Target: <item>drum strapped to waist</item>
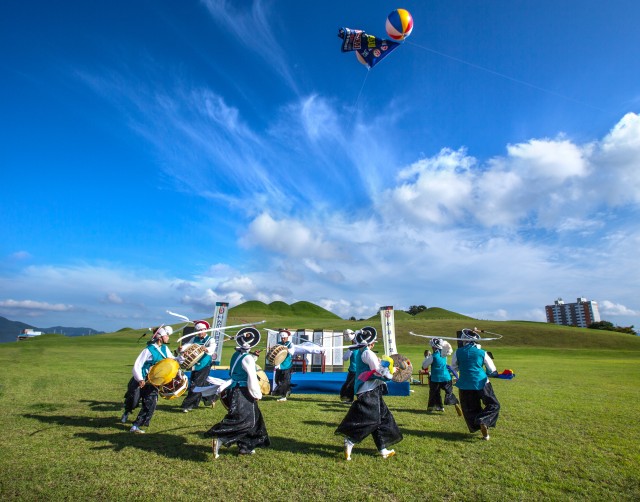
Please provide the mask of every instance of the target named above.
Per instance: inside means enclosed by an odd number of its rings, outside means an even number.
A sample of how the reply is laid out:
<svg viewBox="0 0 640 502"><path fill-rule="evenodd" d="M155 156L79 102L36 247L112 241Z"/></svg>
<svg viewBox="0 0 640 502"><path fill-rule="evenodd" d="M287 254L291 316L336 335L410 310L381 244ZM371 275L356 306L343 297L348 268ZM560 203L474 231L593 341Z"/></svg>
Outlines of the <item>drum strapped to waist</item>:
<svg viewBox="0 0 640 502"><path fill-rule="evenodd" d="M269 380L266 374L259 365L256 365L256 373L261 391L263 395L268 395L270 392L270 388L271 388ZM229 410L230 403L231 399L231 395L234 387L234 385L230 385L223 390L220 394L220 400L225 408L225 409Z"/></svg>
<svg viewBox="0 0 640 502"><path fill-rule="evenodd" d="M175 359L169 358L165 358L151 367L147 376L148 382L157 388L160 396L166 399L174 399L181 396L188 389L188 378L181 372L179 363Z"/></svg>
<svg viewBox="0 0 640 502"><path fill-rule="evenodd" d="M207 354L207 350L205 346L193 343L187 346L181 353L182 361L179 366L184 370L190 370L194 366Z"/></svg>
<svg viewBox="0 0 640 502"><path fill-rule="evenodd" d="M266 374L259 365L256 365L256 372L261 391L263 395L269 395L271 388L269 380Z"/></svg>
<svg viewBox="0 0 640 502"><path fill-rule="evenodd" d="M269 350L266 357L268 362L273 366L277 366L281 364L286 358L288 354L288 350L286 346L282 345L276 345Z"/></svg>
<svg viewBox="0 0 640 502"><path fill-rule="evenodd" d="M392 354L390 357L393 359L396 370L393 374L392 379L395 382L405 382L410 381L413 371L412 365L409 359L399 354Z"/></svg>

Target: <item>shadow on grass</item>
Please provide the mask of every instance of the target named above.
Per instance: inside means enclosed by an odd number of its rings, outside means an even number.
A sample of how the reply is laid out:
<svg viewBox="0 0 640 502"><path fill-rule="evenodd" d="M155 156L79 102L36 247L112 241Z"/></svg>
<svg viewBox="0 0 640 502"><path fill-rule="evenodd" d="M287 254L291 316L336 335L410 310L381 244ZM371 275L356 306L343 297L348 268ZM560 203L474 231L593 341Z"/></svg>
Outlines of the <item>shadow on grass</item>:
<svg viewBox="0 0 640 502"><path fill-rule="evenodd" d="M337 458L343 453L343 441L341 437L336 437L336 444L321 444L302 441L289 437L270 436L271 444L268 449L284 452L298 453L302 453L310 455L316 455L320 457L331 458ZM377 453L375 449L371 449L372 452Z"/></svg>
<svg viewBox="0 0 640 502"><path fill-rule="evenodd" d="M88 441L103 444L96 445L94 449L99 450L111 449L119 451L125 448L135 448L145 451L152 451L157 454L173 459L200 461L210 461L210 446L188 444L183 436L174 434L168 434L169 431L153 432L143 435L132 434L128 432L129 425L123 426L115 421L113 417L94 418L83 416L64 416L60 415L54 416L31 414L24 414L25 418L34 419L46 424L69 427L101 429L105 432L77 432L72 436ZM39 434L48 428L35 431L32 435ZM169 430L174 431L191 427L182 427ZM117 432L107 432L109 429Z"/></svg>
<svg viewBox="0 0 640 502"><path fill-rule="evenodd" d="M471 433L457 431L453 432L449 431L419 430L414 430L401 427L401 430L404 436L409 436L409 435L420 438L425 438L425 437L438 439L447 441L462 442L471 442L477 440L478 436Z"/></svg>
<svg viewBox="0 0 640 502"><path fill-rule="evenodd" d="M181 435L154 433L143 435L132 434L127 432L121 432L110 434L103 434L91 432L85 433L77 433L73 436L98 443L110 442L110 444L102 444L94 446L94 450L102 450L111 449L118 451L127 448L135 448L147 452L151 452L173 459L203 462L211 460L211 446L195 445L191 443L187 443Z"/></svg>
<svg viewBox="0 0 640 502"><path fill-rule="evenodd" d="M403 436L412 436L420 438L424 438L426 437L445 440L445 441L466 442L474 441L478 439L478 436L471 433L456 431L453 432L447 431L415 430L400 426ZM307 420L302 422L312 427L326 427L335 429L340 424L327 424L327 422Z"/></svg>
<svg viewBox="0 0 640 502"><path fill-rule="evenodd" d="M87 403L91 410L100 412L117 411L122 412L123 406L123 402L108 402L84 399L79 401L81 403Z"/></svg>

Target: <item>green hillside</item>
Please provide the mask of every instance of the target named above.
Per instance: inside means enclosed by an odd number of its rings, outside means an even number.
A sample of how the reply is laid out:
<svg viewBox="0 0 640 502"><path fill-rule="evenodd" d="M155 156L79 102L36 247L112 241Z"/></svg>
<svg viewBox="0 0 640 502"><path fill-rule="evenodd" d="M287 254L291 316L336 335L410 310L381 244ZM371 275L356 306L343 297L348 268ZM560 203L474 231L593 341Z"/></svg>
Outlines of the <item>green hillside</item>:
<svg viewBox="0 0 640 502"><path fill-rule="evenodd" d="M473 318L447 310L442 308L436 307L431 307L422 312L418 313L415 317L417 318L430 319L465 319L472 320Z"/></svg>
<svg viewBox="0 0 640 502"><path fill-rule="evenodd" d="M300 317L305 318L330 319L341 320L341 318L327 310L312 303L304 301L300 301L289 305L281 301L275 301L268 305L263 302L254 300L245 302L228 310L228 318L239 320L245 319L249 322L265 319L272 317L283 318Z"/></svg>

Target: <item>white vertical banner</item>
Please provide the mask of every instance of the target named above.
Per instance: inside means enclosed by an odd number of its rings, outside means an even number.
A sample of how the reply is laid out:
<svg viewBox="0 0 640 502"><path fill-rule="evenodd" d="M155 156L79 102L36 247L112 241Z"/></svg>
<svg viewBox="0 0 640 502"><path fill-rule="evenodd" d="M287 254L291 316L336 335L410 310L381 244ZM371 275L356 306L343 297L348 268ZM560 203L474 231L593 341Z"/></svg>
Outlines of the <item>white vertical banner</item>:
<svg viewBox="0 0 640 502"><path fill-rule="evenodd" d="M382 329L382 333L384 345L384 351L385 355L389 355L397 354L395 331L394 311L392 306L380 307L380 312Z"/></svg>
<svg viewBox="0 0 640 502"><path fill-rule="evenodd" d="M212 327L215 328L220 328L226 326L228 309L229 303L221 302L216 302L213 318ZM225 334L223 330L212 331L212 336L216 345L216 352L213 358L213 365L220 365L222 357L222 346Z"/></svg>

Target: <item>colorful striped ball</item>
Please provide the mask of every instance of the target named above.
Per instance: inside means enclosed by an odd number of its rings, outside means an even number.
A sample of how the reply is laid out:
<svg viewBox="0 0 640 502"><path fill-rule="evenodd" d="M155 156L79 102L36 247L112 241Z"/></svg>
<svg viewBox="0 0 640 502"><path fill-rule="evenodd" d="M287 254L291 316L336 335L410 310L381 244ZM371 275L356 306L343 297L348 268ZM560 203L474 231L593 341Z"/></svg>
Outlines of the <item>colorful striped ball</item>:
<svg viewBox="0 0 640 502"><path fill-rule="evenodd" d="M397 41L402 41L411 34L413 27L413 19L410 13L404 9L396 9L389 14L386 21L386 32L391 39Z"/></svg>

